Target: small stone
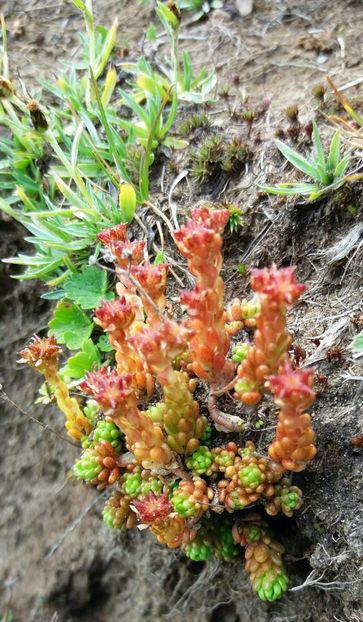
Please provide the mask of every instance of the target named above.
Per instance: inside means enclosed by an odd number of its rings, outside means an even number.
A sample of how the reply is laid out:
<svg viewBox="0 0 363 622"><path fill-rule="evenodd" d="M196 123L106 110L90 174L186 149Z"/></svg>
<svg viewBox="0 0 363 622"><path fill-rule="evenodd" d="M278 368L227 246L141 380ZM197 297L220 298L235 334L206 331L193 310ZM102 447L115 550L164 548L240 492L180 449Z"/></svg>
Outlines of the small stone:
<svg viewBox="0 0 363 622"><path fill-rule="evenodd" d="M242 17L245 17L251 14L253 10L253 0L236 0L235 2L237 10Z"/></svg>

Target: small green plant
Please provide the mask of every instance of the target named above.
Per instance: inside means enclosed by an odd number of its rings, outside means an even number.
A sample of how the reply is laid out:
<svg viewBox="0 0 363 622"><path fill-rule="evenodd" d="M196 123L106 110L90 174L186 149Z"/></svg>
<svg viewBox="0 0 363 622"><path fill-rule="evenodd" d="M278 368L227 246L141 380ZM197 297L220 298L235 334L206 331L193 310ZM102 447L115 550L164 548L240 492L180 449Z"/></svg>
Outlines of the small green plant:
<svg viewBox="0 0 363 622"><path fill-rule="evenodd" d="M206 138L199 147L192 155L192 163L191 174L194 179L200 183L205 183L214 178L221 170L223 160L225 154L223 140L221 136L215 135Z"/></svg>
<svg viewBox="0 0 363 622"><path fill-rule="evenodd" d="M262 190L271 194L282 195L299 195L308 196L308 200L314 200L333 190L337 189L349 180L346 172L351 160L350 154L341 157L340 146L340 132L336 131L331 141L328 157L325 156L317 125L313 121L313 132L314 154L313 159L309 161L287 145L279 140L274 141L277 147L281 153L295 168L309 176L313 181L311 182L301 182L283 183L272 186L259 186Z"/></svg>
<svg viewBox="0 0 363 622"><path fill-rule="evenodd" d="M7 215L19 221L31 233L27 239L35 248L33 256L23 254L5 261L26 267L25 273L15 278L25 279L41 278L51 286L61 286L86 263L99 261L99 245L96 234L107 227L132 221L138 208L150 199L149 176L158 149L161 144L175 149L185 147L187 143L171 135L180 102L186 100L195 103L206 100L215 83L215 73L203 70L194 78L189 55L178 51L179 18L166 6L159 2L155 10L169 41L170 61L164 75L154 70L146 59L141 57L134 63L124 63L121 68L126 76L120 89L116 69L109 63L116 40L117 23L109 30L95 26L91 1L73 0L84 15L88 35L82 37L83 53L79 61L65 62L66 68L54 84L46 82L42 86L57 99L57 106L41 106L34 100L18 96L9 77L5 23L2 19L3 43L0 89L0 125L6 129L0 140L0 179L2 191L0 207ZM59 292L50 291L49 297L60 297Z"/></svg>
<svg viewBox="0 0 363 622"><path fill-rule="evenodd" d="M208 15L212 10L219 9L223 7L223 0L179 0L179 8L188 11L195 12L192 21L197 21L203 17Z"/></svg>
<svg viewBox="0 0 363 622"><path fill-rule="evenodd" d="M224 141L221 135L213 135L204 139L198 149L192 155L192 162L191 173L192 177L202 184L206 183L222 172L226 173L229 176L233 176L239 173L245 164L246 160L250 157L251 153L248 145L243 142L240 137L233 137L229 142Z"/></svg>
<svg viewBox="0 0 363 622"><path fill-rule="evenodd" d="M225 203L225 209L227 209L229 213L229 222L228 220L229 228L231 233L236 233L243 225L243 217L244 213L241 208L232 203Z"/></svg>
<svg viewBox="0 0 363 622"><path fill-rule="evenodd" d="M198 129L209 129L211 125L210 119L206 114L202 112L203 113L197 113L192 115L188 117L181 123L179 128L179 132L181 136L189 136L193 132Z"/></svg>

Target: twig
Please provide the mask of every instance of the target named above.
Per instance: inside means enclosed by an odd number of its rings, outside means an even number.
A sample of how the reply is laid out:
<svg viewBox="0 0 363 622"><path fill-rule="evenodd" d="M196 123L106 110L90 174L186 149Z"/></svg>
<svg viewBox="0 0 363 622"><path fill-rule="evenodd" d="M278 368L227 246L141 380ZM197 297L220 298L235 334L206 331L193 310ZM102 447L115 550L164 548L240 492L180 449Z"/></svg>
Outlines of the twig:
<svg viewBox="0 0 363 622"><path fill-rule="evenodd" d="M323 582L322 580L325 575L325 569L319 576L319 572L317 569L313 569L302 584L294 587L289 590L291 592L299 591L307 587L317 587L325 591L333 590L338 589L345 589L345 586L354 583L359 580L353 581L339 581Z"/></svg>
<svg viewBox="0 0 363 622"><path fill-rule="evenodd" d="M118 268L117 272L127 278L143 296L153 308L161 320L166 318L162 313L159 308L146 291L132 275L126 270Z"/></svg>
<svg viewBox="0 0 363 622"><path fill-rule="evenodd" d="M216 397L213 393L210 393L208 399L208 410L211 417L215 424L217 430L227 432L225 433L234 432L241 432L244 427L244 421L238 417L221 411L217 408Z"/></svg>
<svg viewBox="0 0 363 622"><path fill-rule="evenodd" d="M174 230L172 224L165 214L154 204L146 200L145 205L151 208L165 223L171 235L173 235Z"/></svg>
<svg viewBox="0 0 363 622"><path fill-rule="evenodd" d="M185 178L188 174L188 170L182 170L174 180L171 186L168 197L169 208L170 210L175 227L178 231L179 227L180 229L179 224L177 219L176 206L173 204L172 199L172 195L175 189L181 180Z"/></svg>
<svg viewBox="0 0 363 622"><path fill-rule="evenodd" d="M60 439L75 447L79 449L79 445L66 437L62 435L48 425L37 419L28 413L21 407L12 400L5 392L2 388L2 385L0 385L0 399L1 399L11 404L15 409L26 417L30 420L38 424L45 430L52 433Z"/></svg>
<svg viewBox="0 0 363 622"><path fill-rule="evenodd" d="M211 395L216 396L220 396L227 392L233 388L238 379L238 376L235 376L228 384L221 388L216 390L211 390Z"/></svg>

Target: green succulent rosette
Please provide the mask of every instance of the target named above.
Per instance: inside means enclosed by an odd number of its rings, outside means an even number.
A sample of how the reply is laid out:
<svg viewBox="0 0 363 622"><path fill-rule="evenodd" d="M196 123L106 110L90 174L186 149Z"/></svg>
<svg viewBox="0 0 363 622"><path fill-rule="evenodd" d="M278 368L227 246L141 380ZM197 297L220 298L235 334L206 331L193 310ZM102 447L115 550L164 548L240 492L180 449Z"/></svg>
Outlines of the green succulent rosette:
<svg viewBox="0 0 363 622"><path fill-rule="evenodd" d="M242 468L239 472L239 477L241 484L245 488L250 488L254 489L258 487L262 480L262 473L257 464L251 464Z"/></svg>
<svg viewBox="0 0 363 622"><path fill-rule="evenodd" d="M201 536L197 535L197 537L191 542L185 545L184 550L187 557L194 561L198 562L202 561L206 561L212 556L213 552L213 548L212 544L208 538Z"/></svg>
<svg viewBox="0 0 363 622"><path fill-rule="evenodd" d="M199 475L205 474L210 475L212 472L211 467L213 463L214 458L212 453L207 446L202 445L188 458L186 460L186 466L193 471Z"/></svg>
<svg viewBox="0 0 363 622"><path fill-rule="evenodd" d="M288 587L288 579L286 574L282 571L277 572L274 570L268 570L255 579L253 587L254 590L258 595L261 600L271 602L281 598Z"/></svg>
<svg viewBox="0 0 363 622"><path fill-rule="evenodd" d="M79 479L89 482L95 479L103 469L103 467L97 460L99 456L97 452L94 449L90 448L84 451L82 455L80 460L76 462L73 468L73 472L75 476Z"/></svg>
<svg viewBox="0 0 363 622"><path fill-rule="evenodd" d="M102 420L97 422L93 437L95 442L108 441L112 446L116 452L120 451L122 442L122 434L120 430L113 422L109 422Z"/></svg>

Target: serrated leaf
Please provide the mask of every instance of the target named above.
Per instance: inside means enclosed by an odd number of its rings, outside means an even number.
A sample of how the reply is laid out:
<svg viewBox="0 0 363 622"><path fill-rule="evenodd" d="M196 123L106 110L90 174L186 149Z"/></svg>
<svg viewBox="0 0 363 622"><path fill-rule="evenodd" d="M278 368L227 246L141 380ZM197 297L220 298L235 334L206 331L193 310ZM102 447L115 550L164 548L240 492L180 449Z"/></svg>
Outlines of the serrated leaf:
<svg viewBox="0 0 363 622"><path fill-rule="evenodd" d="M106 271L100 269L95 266L82 266L82 272L74 274L65 282L64 287L65 294L67 298L79 304L82 309L95 309L100 305L101 299L105 297L107 286L107 276Z"/></svg>
<svg viewBox="0 0 363 622"><path fill-rule="evenodd" d="M109 338L107 334L102 334L104 335L101 335L97 343L98 349L102 352L112 352L114 349L110 343Z"/></svg>
<svg viewBox="0 0 363 622"><path fill-rule="evenodd" d="M54 313L53 318L48 325L50 329L49 334L54 336L57 342L65 345L71 350L80 349L85 339L89 338L93 329L93 323L83 311L75 303L62 300L57 306Z"/></svg>
<svg viewBox="0 0 363 622"><path fill-rule="evenodd" d="M91 371L95 367L99 367L101 363L100 353L98 349L91 339L86 339L82 345L82 350L68 359L67 364L62 369L63 374L71 378L79 379L83 377L87 371Z"/></svg>

